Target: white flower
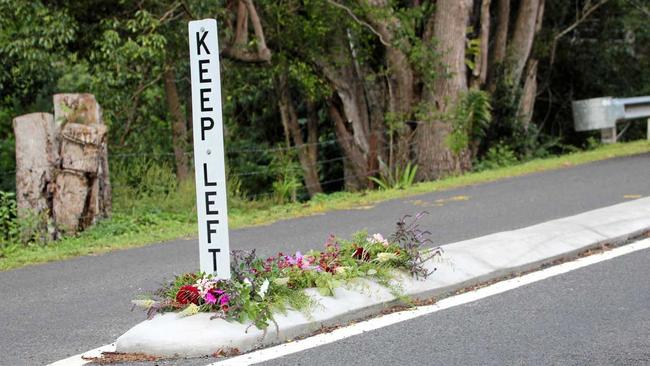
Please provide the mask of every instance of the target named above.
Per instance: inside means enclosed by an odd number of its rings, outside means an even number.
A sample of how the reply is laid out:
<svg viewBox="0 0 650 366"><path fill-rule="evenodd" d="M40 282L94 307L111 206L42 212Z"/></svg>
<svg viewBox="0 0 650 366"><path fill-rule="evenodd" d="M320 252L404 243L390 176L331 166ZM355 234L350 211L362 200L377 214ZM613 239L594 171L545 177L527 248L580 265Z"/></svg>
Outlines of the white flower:
<svg viewBox="0 0 650 366"><path fill-rule="evenodd" d="M204 278L200 278L202 279L198 279L196 283L196 287L201 297L204 297L207 292L215 287L216 283L216 281L212 279Z"/></svg>
<svg viewBox="0 0 650 366"><path fill-rule="evenodd" d="M340 266L335 269L335 272L338 274L342 274L346 272L348 268L349 267L344 266Z"/></svg>
<svg viewBox="0 0 650 366"><path fill-rule="evenodd" d="M376 274L378 272L374 269L370 269L367 271L367 275L371 276Z"/></svg>
<svg viewBox="0 0 650 366"><path fill-rule="evenodd" d="M248 286L251 286L252 285L251 281L247 278L244 278L243 283Z"/></svg>
<svg viewBox="0 0 650 366"><path fill-rule="evenodd" d="M277 278L273 280L273 283L280 286L284 286L287 285L290 279L289 277L283 277L281 278Z"/></svg>
<svg viewBox="0 0 650 366"><path fill-rule="evenodd" d="M268 279L265 279L258 292L259 296L263 299L264 299L266 293L269 287L269 283Z"/></svg>
<svg viewBox="0 0 650 366"><path fill-rule="evenodd" d="M398 257L396 253L387 252L377 253L377 260L380 262L386 262L392 260L399 258Z"/></svg>
<svg viewBox="0 0 650 366"><path fill-rule="evenodd" d="M376 233L371 237L368 238L368 241L373 244L381 244L385 247L389 247L389 243L380 233Z"/></svg>

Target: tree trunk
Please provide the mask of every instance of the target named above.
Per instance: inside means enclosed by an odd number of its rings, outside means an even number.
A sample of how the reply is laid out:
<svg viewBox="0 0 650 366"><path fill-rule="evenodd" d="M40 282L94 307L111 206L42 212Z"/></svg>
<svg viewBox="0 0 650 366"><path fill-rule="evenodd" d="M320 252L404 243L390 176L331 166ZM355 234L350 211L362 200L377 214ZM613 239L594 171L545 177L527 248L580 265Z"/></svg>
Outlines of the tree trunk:
<svg viewBox="0 0 650 366"><path fill-rule="evenodd" d="M350 124L353 133L351 137L365 155L369 150L369 118L367 105L364 93L364 88L359 76L356 71L350 54L346 50L349 48L345 45L341 44L335 59L336 65L330 65L321 62L319 65L325 77L333 87L341 102L344 114L344 121Z"/></svg>
<svg viewBox="0 0 650 366"><path fill-rule="evenodd" d="M508 76L513 86L519 86L524 69L531 53L532 48L535 35L541 0L521 0L519 7L511 41L508 50L508 65L505 66L509 69Z"/></svg>
<svg viewBox="0 0 650 366"><path fill-rule="evenodd" d="M315 167L317 166L318 154L318 132L319 120L318 111L316 105L311 101L307 101L307 114L308 112L307 121L307 147L310 164Z"/></svg>
<svg viewBox="0 0 650 366"><path fill-rule="evenodd" d="M494 94L497 88L497 85L500 79L503 75L504 63L506 56L510 18L510 0L498 0L497 5L497 13L496 17L497 23L495 29L495 33L493 45L492 44L488 80L488 86L487 88L490 93Z"/></svg>
<svg viewBox="0 0 650 366"><path fill-rule="evenodd" d="M394 169L394 165L403 165L411 159L411 141L414 130L406 123L413 119L413 108L417 102L415 90L416 78L408 56L411 46L406 38L396 34L402 27L400 19L393 12L391 2L386 0L364 0L365 4L378 10L366 14L375 31L384 47L388 72L387 77L387 109L393 116L395 124L391 133L393 134L391 150L392 154L389 158L389 169ZM425 37L426 41L430 40L430 37Z"/></svg>
<svg viewBox="0 0 650 366"><path fill-rule="evenodd" d="M495 30L494 44L492 48L493 51L491 61L492 65L496 65L501 63L505 60L507 45L509 27L510 13L510 0L498 0L497 5L497 22Z"/></svg>
<svg viewBox="0 0 650 366"><path fill-rule="evenodd" d="M523 126L527 129L532 119L537 93L537 71L539 62L535 55L531 55L527 64L522 97L519 108L519 113ZM545 4L545 0L540 0L536 22L535 31L535 36L541 31L543 23L543 19Z"/></svg>
<svg viewBox="0 0 650 366"><path fill-rule="evenodd" d="M39 215L47 212L51 213L52 205L51 192L49 188L55 177L55 169L59 160L58 126L55 122L53 114L44 113L32 113L16 117L13 122L15 141L16 173L16 198L19 217L25 218L33 214Z"/></svg>
<svg viewBox="0 0 650 366"><path fill-rule="evenodd" d="M345 156L344 162L348 168L344 175L346 186L352 190L358 190L367 187L368 183L368 175L366 158L358 145L354 143L352 134L348 130L342 114L334 101L328 102L328 109L330 117L333 121L338 142Z"/></svg>
<svg viewBox="0 0 650 366"><path fill-rule="evenodd" d="M302 132L299 124L297 115L292 100L290 96L286 78L284 74L279 77L278 88L279 99L278 103L283 123L288 129L294 142L297 147L299 161L301 165L306 186L310 197L322 192L318 174L316 161L313 154L314 150L310 151L310 145L306 145L302 136ZM313 139L314 136L307 136Z"/></svg>
<svg viewBox="0 0 650 366"><path fill-rule="evenodd" d="M490 8L491 0L482 0L481 6L480 23L480 49L479 56L473 71L473 76L472 85L477 88L481 88L485 83L487 79L488 69L488 60L490 33Z"/></svg>
<svg viewBox="0 0 650 366"><path fill-rule="evenodd" d="M519 108L519 114L521 122L526 130L527 129L532 119L537 91L537 72L539 60L531 58L527 66L522 95Z"/></svg>
<svg viewBox="0 0 650 366"><path fill-rule="evenodd" d="M234 39L232 43L220 53L224 56L239 61L255 63L256 62L270 62L271 58L271 51L267 48L261 20L258 15L252 0L238 0L237 17ZM253 27L255 38L255 51L249 50L248 33L248 22L250 21Z"/></svg>
<svg viewBox="0 0 650 366"><path fill-rule="evenodd" d="M441 0L437 3L435 15L434 37L438 42L438 49L441 54L439 76L433 84L433 89L425 90L425 96L430 104L436 108L436 112L430 116L431 120L420 124L417 128L416 137L418 152L418 175L420 179L428 180L437 179L447 174L460 172L471 167L470 155L467 149L458 153L451 151L446 139L452 130L452 126L442 116L452 111L456 104L461 93L467 90L467 81L465 61L466 29L472 4L470 0Z"/></svg>
<svg viewBox="0 0 650 366"><path fill-rule="evenodd" d="M175 78L175 73L171 65L166 65L164 72L164 83L168 108L169 113L172 118L172 137L176 168L177 181L185 181L189 176L188 158L185 152L187 143L187 130L186 121L180 105Z"/></svg>

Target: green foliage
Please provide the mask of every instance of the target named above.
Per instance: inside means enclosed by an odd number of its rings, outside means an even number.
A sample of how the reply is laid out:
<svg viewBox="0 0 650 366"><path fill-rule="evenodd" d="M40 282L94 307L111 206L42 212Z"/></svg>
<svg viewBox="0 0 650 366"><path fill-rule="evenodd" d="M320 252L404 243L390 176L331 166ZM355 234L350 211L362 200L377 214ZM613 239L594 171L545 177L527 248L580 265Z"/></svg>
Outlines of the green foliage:
<svg viewBox="0 0 650 366"><path fill-rule="evenodd" d="M434 272L425 267L424 263L441 254L440 248L427 249L422 246L429 243L428 232L419 229L416 220L423 215L419 214L413 221L405 221L408 216L399 221L397 231L387 240L380 233L369 237L367 232L358 232L349 240L339 240L333 236L329 237L323 251L310 251L306 256L299 252L294 255L279 254L265 259L257 258L254 250L250 252L234 250L231 254L231 279L219 280L203 273L191 273L180 275L153 295L158 299L134 300L134 304L145 308L150 317L158 312L179 311L179 316L189 316L201 312L212 312L214 317L246 323L265 330L274 321L274 312L285 312L290 309L302 311L309 315L309 310L317 303L304 290L314 288L323 296L333 296L337 287L350 285L360 278L369 278L387 286L394 292L399 292L397 286L390 283L396 276L396 271L405 271L417 278L426 278Z"/></svg>
<svg viewBox="0 0 650 366"><path fill-rule="evenodd" d="M302 185L300 179L300 167L295 160L295 151L288 151L280 150L273 159L270 166L276 177L272 185L274 201L278 204L283 204L287 202L296 202L298 189L300 189Z"/></svg>
<svg viewBox="0 0 650 366"><path fill-rule="evenodd" d="M19 218L15 195L15 193L0 191L0 259L7 256L16 251L21 247L35 243L44 244L48 242L48 237L46 234L47 227L44 223L46 219L46 215L42 214L41 215L25 212Z"/></svg>
<svg viewBox="0 0 650 366"><path fill-rule="evenodd" d="M77 30L76 24L65 9L58 9L46 6L40 1L0 0L0 57L3 61L0 71L0 94L4 98L12 95L19 100L30 100L45 85L52 82L55 71L66 58L66 45L73 41Z"/></svg>
<svg viewBox="0 0 650 366"><path fill-rule="evenodd" d="M403 169L397 166L393 169L387 168L381 173L379 177L369 177L370 180L377 184L379 188L384 190L393 189L406 189L414 184L418 167L417 165L410 162L409 161Z"/></svg>
<svg viewBox="0 0 650 366"><path fill-rule="evenodd" d="M483 158L478 162L474 164L474 171L481 171L500 168L514 165L519 162L514 152L508 145L502 144L497 144L489 149Z"/></svg>
<svg viewBox="0 0 650 366"><path fill-rule="evenodd" d="M476 62L480 55L480 45L481 41L480 38L475 38L473 39L467 39L466 44L466 53L465 64L470 70L474 70L476 66Z"/></svg>
<svg viewBox="0 0 650 366"><path fill-rule="evenodd" d="M17 210L15 196L13 193L0 191L0 247L19 242L21 234L20 227L17 220Z"/></svg>
<svg viewBox="0 0 650 366"><path fill-rule="evenodd" d="M459 97L459 101L454 110L452 120L453 131L449 136L447 143L453 151L457 153L470 147L470 143L478 143L484 135L492 119L491 111L490 96L487 92L475 89L471 89Z"/></svg>

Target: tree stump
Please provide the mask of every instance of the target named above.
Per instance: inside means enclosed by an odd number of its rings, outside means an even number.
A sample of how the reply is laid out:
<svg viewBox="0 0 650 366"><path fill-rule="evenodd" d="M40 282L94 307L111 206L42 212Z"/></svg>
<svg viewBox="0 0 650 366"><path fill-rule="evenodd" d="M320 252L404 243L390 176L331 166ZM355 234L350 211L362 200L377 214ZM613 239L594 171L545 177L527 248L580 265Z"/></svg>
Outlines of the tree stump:
<svg viewBox="0 0 650 366"><path fill-rule="evenodd" d="M60 154L61 158L61 165L57 175L53 206L55 221L58 229L66 233L75 233L86 228L96 222L98 218L109 217L111 206L110 180L108 175L107 128L103 123L101 109L94 96L90 94L55 94L54 98L55 120L62 125L60 134L61 146Z"/></svg>
<svg viewBox="0 0 650 366"><path fill-rule="evenodd" d="M54 99L54 115L43 113L35 113L17 117L14 121L14 129L16 136L16 178L18 206L25 215L29 212L40 214L47 212L48 220L54 223L55 231L51 234L55 239L60 233L74 234L95 223L97 219L110 216L111 206L111 189L109 177L107 145L107 129L102 120L101 109L92 94L55 94Z"/></svg>
<svg viewBox="0 0 650 366"><path fill-rule="evenodd" d="M51 193L49 188L54 176L54 171L59 159L59 152L57 138L57 127L54 121L54 115L47 113L33 113L16 117L13 121L13 127L15 135L16 177L16 196L19 217L24 217L30 214L40 214L51 211Z"/></svg>

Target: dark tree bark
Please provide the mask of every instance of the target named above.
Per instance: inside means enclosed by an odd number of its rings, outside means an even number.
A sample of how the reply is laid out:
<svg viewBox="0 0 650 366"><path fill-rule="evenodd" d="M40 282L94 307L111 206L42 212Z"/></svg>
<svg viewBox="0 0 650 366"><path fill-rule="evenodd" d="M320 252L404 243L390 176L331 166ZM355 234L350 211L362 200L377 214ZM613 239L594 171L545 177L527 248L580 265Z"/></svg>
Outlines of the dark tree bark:
<svg viewBox="0 0 650 366"><path fill-rule="evenodd" d="M164 83L169 114L172 118L172 137L176 169L177 181L185 181L189 176L189 168L187 155L185 153L187 145L187 126L186 121L179 99L175 78L175 73L171 65L166 65L164 72Z"/></svg>
<svg viewBox="0 0 650 366"><path fill-rule="evenodd" d="M490 93L494 93L500 80L503 76L504 66L508 41L508 36L510 24L510 0L497 0L497 6L496 23L493 42L490 52L490 57L487 89Z"/></svg>

